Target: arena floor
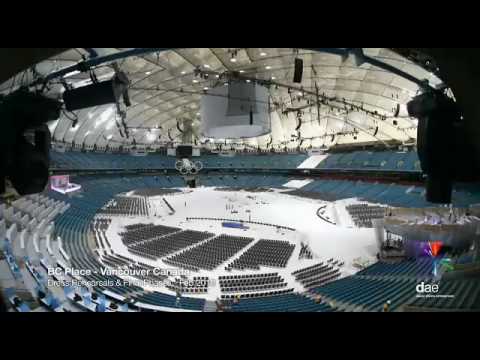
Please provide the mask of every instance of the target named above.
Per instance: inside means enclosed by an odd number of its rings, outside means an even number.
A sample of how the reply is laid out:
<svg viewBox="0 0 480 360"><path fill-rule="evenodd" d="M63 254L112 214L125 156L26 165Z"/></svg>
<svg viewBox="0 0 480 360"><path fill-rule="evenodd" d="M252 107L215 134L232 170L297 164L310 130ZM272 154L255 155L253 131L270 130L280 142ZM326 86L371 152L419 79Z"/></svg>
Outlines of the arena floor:
<svg viewBox="0 0 480 360"><path fill-rule="evenodd" d="M208 276L212 279L217 279L221 275L243 274L275 271L284 277L289 286L298 291L305 290L294 279L291 273L296 270L330 258L346 262L342 269L342 276L350 275L358 271L353 265L354 260L360 258L364 261L374 261L377 250L373 229L354 228L344 205L357 202L354 198L333 203L282 194L282 190L275 190L267 192L229 191L208 187L202 187L194 189L185 189L180 193L149 198L150 216L112 216L112 222L106 233L111 245L113 252L163 269L172 269L170 265L164 264L161 260L153 261L130 253L121 241L119 234L126 225L138 223L151 223L222 234L251 237L257 239L287 240L298 245L303 242L309 245L314 254L314 260L298 259L300 246L296 246L286 268L263 268L259 271L226 272L224 268L233 258L220 266L214 271L200 271L194 276ZM235 229L222 227L222 221L206 220L185 220L189 217L219 218L267 223L289 227L296 231L279 230L275 227L247 223L248 229ZM202 297L213 300L219 297L221 289L217 285L211 287L207 295L188 295ZM326 205L323 217L328 217L335 225L321 219L317 214L318 208ZM172 213L164 202L164 196L176 212ZM173 292L165 288L149 288L169 293ZM249 249L253 242L234 257L235 258Z"/></svg>

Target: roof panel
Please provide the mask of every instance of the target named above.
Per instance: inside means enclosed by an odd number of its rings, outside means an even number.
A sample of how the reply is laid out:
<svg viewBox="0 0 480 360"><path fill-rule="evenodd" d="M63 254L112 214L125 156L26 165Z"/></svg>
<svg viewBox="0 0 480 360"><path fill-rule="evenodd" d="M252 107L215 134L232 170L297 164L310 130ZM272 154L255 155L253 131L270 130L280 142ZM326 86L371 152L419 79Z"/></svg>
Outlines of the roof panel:
<svg viewBox="0 0 480 360"><path fill-rule="evenodd" d="M163 124L166 132L171 128L175 131L176 119L183 117L196 118L204 88L210 89L215 86L223 86L224 79L218 78L234 70L241 76L278 82L280 86L270 86L271 98L287 107L302 107L305 125L302 129L304 136L321 136L326 133L325 123L318 125L316 112L315 97L311 96L297 100L299 89L314 91L316 83L322 95L340 100L332 110L322 104L321 113L334 113L342 118L342 98L359 105L363 104L365 109L382 113L390 113L397 103L407 103L416 93L419 87L412 82L374 66L367 64L358 67L353 56L344 57L323 52L286 48L202 48L170 50L118 60L121 69L127 73L131 81L130 97L133 105L127 109L127 119L129 126L152 126ZM105 143L104 134L112 135L112 139L128 141L119 137L114 120L116 113L105 116L105 109L97 108L77 112L79 125L72 130L70 120L63 116L56 127L54 138L79 141L86 139L87 143ZM437 78L389 49L377 48L363 48L365 54L396 67L420 79L428 78L432 85L440 83ZM82 48L66 52L37 65L37 69L44 75L81 61L83 53L88 55ZM273 134L273 143L277 145L295 133L297 122L295 113L290 113L289 117L283 116ZM304 59L303 80L301 84L293 83L295 57ZM68 76L67 81L77 86L83 86L91 82L87 73ZM108 79L113 73L111 66L104 65L95 69L97 77ZM404 135L384 124L385 131L399 139ZM57 84L50 94L57 97L61 94L62 86ZM112 53L125 49L97 49L100 54ZM0 86L5 91L11 88L12 80ZM292 87L293 104L284 86ZM202 70L204 78L198 75L195 69ZM255 144L259 139L252 139ZM232 63L232 53L235 59Z"/></svg>

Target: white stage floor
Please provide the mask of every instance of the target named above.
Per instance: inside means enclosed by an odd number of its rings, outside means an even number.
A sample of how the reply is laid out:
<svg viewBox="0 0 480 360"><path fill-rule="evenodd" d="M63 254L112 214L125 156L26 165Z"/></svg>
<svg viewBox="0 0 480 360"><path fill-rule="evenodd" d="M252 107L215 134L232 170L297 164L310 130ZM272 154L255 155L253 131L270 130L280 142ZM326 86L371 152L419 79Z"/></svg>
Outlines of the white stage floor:
<svg viewBox="0 0 480 360"><path fill-rule="evenodd" d="M125 225L140 223L151 223L222 234L226 234L251 237L257 239L287 240L298 245L285 268L262 268L260 272L278 272L287 281L288 285L298 291L304 290L300 284L296 283L291 275L293 271L330 258L346 262L341 273L346 276L354 273L358 270L351 263L357 258L374 261L377 252L374 229L354 228L348 214L344 208L346 204L357 202L353 199L333 203L282 194L280 190L258 193L239 191L219 191L212 188L185 189L183 193L148 198L151 205L150 217L112 217L112 222L106 233L115 253L164 269L173 268L160 261L153 261L131 254L122 243L118 233L123 231ZM248 230L223 228L220 221L198 220L186 221L187 217L225 218L235 220L255 221L294 228L296 231L283 230L279 232L275 227L248 224ZM228 275L258 273L258 271L234 271L228 272L223 269L235 258L231 258L213 271L201 271L191 276L207 276L216 281L219 275ZM308 244L317 257L312 260L298 260L301 241ZM325 213L338 224L331 224L317 217L317 209L323 205L327 205ZM218 283L205 295L197 295L212 300L219 297L220 291ZM174 214L170 215L170 211L163 201L164 196L175 210ZM172 293L163 287L154 290ZM234 257L242 253L245 249Z"/></svg>

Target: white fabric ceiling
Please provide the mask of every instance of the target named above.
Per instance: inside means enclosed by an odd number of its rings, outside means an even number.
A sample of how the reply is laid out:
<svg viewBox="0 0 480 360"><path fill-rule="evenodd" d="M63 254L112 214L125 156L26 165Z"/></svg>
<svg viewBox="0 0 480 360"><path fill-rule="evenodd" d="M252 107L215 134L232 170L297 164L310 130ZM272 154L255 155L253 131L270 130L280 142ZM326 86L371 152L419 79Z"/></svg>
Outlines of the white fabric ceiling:
<svg viewBox="0 0 480 360"><path fill-rule="evenodd" d="M76 112L78 119L77 126L72 127L72 121L65 116L50 125L54 140L84 145L90 149L95 143L97 147L127 145L133 142L155 145L174 139L179 142L182 136L177 128L177 120L187 118L200 122L199 107L201 94L215 86L223 86L223 80L214 75L238 70L245 78L269 80L281 86L270 86L271 102L276 104L272 117L272 134L261 137L241 140L228 140L227 143L246 144L256 147L296 147L300 145L299 135L302 140L301 147L397 140L404 143L416 139L416 121L407 117L392 119L397 104L406 104L419 90L416 84L386 71L368 64L356 66L353 57L346 58L326 53L284 48L250 48L246 49L208 48L171 50L118 60L118 65L128 76L131 82L129 93L132 104L127 110L127 126L132 128L129 139L121 136L116 126L117 108L111 105L86 109ZM378 48L363 48L364 54L394 66L420 79L428 79L432 86L438 86L442 81L425 70L390 50ZM38 74L45 75L79 62L88 57L88 53L82 49L72 49L36 65L35 69ZM286 87L303 89L306 93L315 91L317 85L320 94L360 106L367 110L385 115L384 119L340 107L320 106L320 116L317 115L316 98ZM22 83L29 83L30 72L18 75L1 86L0 92L7 93ZM65 81L75 87L90 83L89 75L84 73L66 75ZM295 57L300 57L304 60L303 79L301 84L293 84L294 62ZM94 70L98 80L108 79L114 74L110 64L104 64ZM50 84L48 95L60 97L64 87L59 84ZM101 56L128 49L93 49ZM199 77L195 69L213 73L206 79ZM302 108L301 113L294 111L286 114L282 111L288 108ZM236 62L231 61L232 51L236 51ZM302 126L297 130L300 116ZM207 140L198 135L200 141ZM373 136L378 125L378 132Z"/></svg>

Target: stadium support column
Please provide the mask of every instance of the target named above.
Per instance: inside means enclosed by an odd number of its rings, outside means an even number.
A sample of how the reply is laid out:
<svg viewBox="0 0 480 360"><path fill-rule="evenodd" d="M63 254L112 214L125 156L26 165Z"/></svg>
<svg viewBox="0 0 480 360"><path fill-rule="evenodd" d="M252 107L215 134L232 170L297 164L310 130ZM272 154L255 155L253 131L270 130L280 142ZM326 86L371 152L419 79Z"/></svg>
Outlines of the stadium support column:
<svg viewBox="0 0 480 360"><path fill-rule="evenodd" d="M182 119L183 130L182 131L182 144L193 144L194 136L193 129L193 125L192 127L193 121L190 119Z"/></svg>
<svg viewBox="0 0 480 360"><path fill-rule="evenodd" d="M384 233L385 235L384 226L385 222L384 219L372 219L372 223L374 227L375 231L375 237L378 248L378 252L381 254L383 244L385 240Z"/></svg>

